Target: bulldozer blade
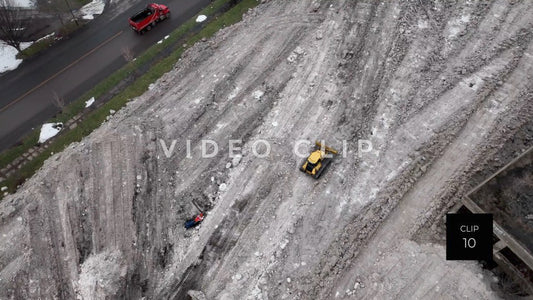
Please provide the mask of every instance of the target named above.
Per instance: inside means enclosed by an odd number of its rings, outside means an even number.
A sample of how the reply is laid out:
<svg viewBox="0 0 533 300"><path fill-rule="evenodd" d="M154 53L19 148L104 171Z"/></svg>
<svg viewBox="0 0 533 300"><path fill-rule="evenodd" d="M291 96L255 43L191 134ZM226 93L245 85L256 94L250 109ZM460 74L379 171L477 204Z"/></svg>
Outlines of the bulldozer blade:
<svg viewBox="0 0 533 300"><path fill-rule="evenodd" d="M323 145L318 141L315 142L315 143L317 147L318 147L328 153L337 154L338 154L338 151L332 148L325 145Z"/></svg>

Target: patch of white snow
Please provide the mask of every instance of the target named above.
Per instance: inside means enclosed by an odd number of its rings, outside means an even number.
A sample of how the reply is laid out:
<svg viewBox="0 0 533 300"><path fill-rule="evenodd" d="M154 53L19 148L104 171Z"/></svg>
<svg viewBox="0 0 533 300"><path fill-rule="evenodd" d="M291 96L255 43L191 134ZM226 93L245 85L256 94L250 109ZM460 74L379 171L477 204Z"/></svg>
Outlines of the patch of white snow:
<svg viewBox="0 0 533 300"><path fill-rule="evenodd" d="M103 12L105 7L105 3L104 0L93 0L93 1L83 6L79 11L82 16L82 19L90 20L94 19L94 15L99 15Z"/></svg>
<svg viewBox="0 0 533 300"><path fill-rule="evenodd" d="M10 4L9 2L9 5L15 7L30 8L35 6L35 5L34 1L30 0L12 0Z"/></svg>
<svg viewBox="0 0 533 300"><path fill-rule="evenodd" d="M46 123L42 125L38 143L43 143L45 142L59 133L63 127L63 123Z"/></svg>
<svg viewBox="0 0 533 300"><path fill-rule="evenodd" d="M36 40L35 42L39 42L41 41L49 38L55 36L55 32L53 32Z"/></svg>
<svg viewBox="0 0 533 300"><path fill-rule="evenodd" d="M200 23L201 22L205 21L207 18L208 17L204 15L200 15L196 18L196 22Z"/></svg>
<svg viewBox="0 0 533 300"><path fill-rule="evenodd" d="M16 56L18 52L14 47L8 45L3 41L0 40L0 73L16 69L22 62L22 59L17 59ZM26 42L21 44L21 49L25 49L30 46L33 42Z"/></svg>
<svg viewBox="0 0 533 300"><path fill-rule="evenodd" d="M85 107L87 108L91 106L95 101L95 99L96 98L92 97L84 103L86 104Z"/></svg>

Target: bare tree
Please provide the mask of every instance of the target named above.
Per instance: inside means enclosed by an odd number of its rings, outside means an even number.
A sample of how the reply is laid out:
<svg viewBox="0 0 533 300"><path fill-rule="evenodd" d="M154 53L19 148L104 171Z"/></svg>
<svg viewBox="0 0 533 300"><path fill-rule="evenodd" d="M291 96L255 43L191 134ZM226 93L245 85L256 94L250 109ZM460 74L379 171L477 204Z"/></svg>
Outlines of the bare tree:
<svg viewBox="0 0 533 300"><path fill-rule="evenodd" d="M76 16L75 16L71 6L68 0L65 0L65 2L71 15L73 19L76 24L77 25L79 26L78 20Z"/></svg>
<svg viewBox="0 0 533 300"><path fill-rule="evenodd" d="M62 25L65 26L68 21L67 13L71 15L73 21L78 25L78 17L74 14L72 5L69 0L35 0L40 10L44 12L50 13L56 16Z"/></svg>
<svg viewBox="0 0 533 300"><path fill-rule="evenodd" d="M9 45L14 47L20 52L22 51L21 44L27 36L28 28L31 21L31 16L28 10L14 6L13 0L0 0L0 39L4 40Z"/></svg>
<svg viewBox="0 0 533 300"><path fill-rule="evenodd" d="M128 62L132 61L134 57L133 51L128 47L122 47L121 52L124 59Z"/></svg>
<svg viewBox="0 0 533 300"><path fill-rule="evenodd" d="M64 100L56 91L52 91L52 103L58 108L62 111L63 110L65 106L65 102Z"/></svg>

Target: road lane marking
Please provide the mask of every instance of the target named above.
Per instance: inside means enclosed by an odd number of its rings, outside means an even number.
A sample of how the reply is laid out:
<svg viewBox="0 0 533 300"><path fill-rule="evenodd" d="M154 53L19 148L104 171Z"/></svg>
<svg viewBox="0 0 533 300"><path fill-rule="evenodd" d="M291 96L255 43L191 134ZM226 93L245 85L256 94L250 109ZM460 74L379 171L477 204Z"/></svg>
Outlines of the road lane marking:
<svg viewBox="0 0 533 300"><path fill-rule="evenodd" d="M123 29L121 31L106 40L88 52L53 75L39 84L28 91L19 97L0 109L0 113L3 112L13 105L21 100L38 89L64 72L73 66L105 45L118 36L123 33Z"/></svg>

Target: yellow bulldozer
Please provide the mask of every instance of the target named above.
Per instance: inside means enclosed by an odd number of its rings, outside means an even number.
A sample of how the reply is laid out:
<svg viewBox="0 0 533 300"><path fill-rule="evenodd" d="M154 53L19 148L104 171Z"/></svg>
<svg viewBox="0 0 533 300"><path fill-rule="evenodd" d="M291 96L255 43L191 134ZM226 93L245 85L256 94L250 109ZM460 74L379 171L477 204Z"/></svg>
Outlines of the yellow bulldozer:
<svg viewBox="0 0 533 300"><path fill-rule="evenodd" d="M321 176L326 169L331 163L333 158L332 155L337 155L338 151L330 147L323 145L318 141L316 141L315 144L317 148L305 159L299 170L310 175L317 179Z"/></svg>

